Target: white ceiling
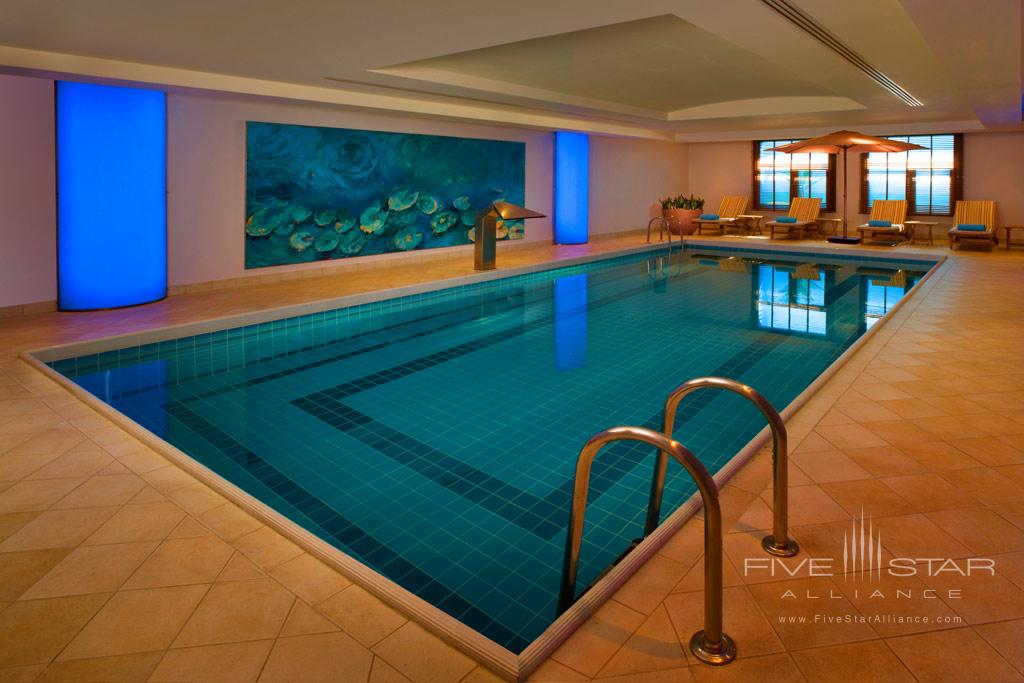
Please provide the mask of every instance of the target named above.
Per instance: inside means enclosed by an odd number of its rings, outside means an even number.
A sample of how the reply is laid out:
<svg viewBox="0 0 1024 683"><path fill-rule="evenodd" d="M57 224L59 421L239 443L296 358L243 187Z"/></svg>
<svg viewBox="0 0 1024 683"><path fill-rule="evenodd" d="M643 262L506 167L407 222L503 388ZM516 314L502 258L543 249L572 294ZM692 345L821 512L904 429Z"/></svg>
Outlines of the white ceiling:
<svg viewBox="0 0 1024 683"><path fill-rule="evenodd" d="M682 140L731 139L852 127L879 133L1021 127L1021 0L792 0L802 11L925 105L910 108L841 57L759 0L517 0L349 1L327 0L175 0L161 3L130 0L5 0L0 5L0 67L12 72L70 74L312 100L461 119Z"/></svg>

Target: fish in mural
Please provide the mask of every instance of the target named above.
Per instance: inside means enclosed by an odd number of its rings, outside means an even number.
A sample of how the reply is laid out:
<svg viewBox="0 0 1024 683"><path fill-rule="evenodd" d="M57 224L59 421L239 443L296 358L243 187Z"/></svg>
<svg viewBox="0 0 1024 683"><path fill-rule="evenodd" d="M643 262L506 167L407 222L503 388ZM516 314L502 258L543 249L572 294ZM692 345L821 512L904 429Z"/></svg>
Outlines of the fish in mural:
<svg viewBox="0 0 1024 683"><path fill-rule="evenodd" d="M521 205L525 203L525 143L255 122L246 123L247 168L246 173L245 266L249 268L470 244L477 209L500 199ZM499 230L499 239L522 239L522 222L510 222Z"/></svg>

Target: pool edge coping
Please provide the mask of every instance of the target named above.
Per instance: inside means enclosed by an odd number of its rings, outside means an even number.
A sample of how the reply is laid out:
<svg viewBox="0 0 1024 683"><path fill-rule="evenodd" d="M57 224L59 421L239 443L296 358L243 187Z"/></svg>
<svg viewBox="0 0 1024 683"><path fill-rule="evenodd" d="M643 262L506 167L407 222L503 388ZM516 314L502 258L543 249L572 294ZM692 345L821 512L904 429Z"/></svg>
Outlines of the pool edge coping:
<svg viewBox="0 0 1024 683"><path fill-rule="evenodd" d="M463 623L304 528L153 433L52 368L40 357L56 353L50 360L69 357L60 353L84 347L90 354L118 347L119 340L144 338L147 343L180 336L181 329L197 334L262 322L303 315L513 277L667 248L664 243L648 243L639 246L444 279L278 307L103 337L19 352L19 358L58 384L112 422L197 479L336 570L484 666L510 681L525 680L641 567L701 508L698 494L691 495L678 509L538 636L517 655ZM948 264L948 257L911 252L891 260L928 261L934 264L894 307L868 329L780 412L787 421L917 294L926 283ZM771 431L766 425L713 475L721 488L767 443ZM843 252L877 260L872 251L818 248L812 245L783 245L767 247L758 243L737 248L750 251L784 251L828 255ZM682 244L710 248L722 247L738 249L714 240L686 240Z"/></svg>

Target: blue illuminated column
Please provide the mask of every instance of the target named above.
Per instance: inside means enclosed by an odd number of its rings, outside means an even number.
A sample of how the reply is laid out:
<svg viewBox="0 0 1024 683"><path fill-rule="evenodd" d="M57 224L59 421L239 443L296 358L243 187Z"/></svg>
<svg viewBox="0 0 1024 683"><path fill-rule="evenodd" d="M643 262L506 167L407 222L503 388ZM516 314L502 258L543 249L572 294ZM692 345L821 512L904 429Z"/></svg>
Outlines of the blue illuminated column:
<svg viewBox="0 0 1024 683"><path fill-rule="evenodd" d="M58 260L59 305L62 310L82 310L118 307L149 302L166 297L167 263L166 226L166 105L164 92L141 89L58 81L56 93Z"/></svg>
<svg viewBox="0 0 1024 683"><path fill-rule="evenodd" d="M580 244L588 242L589 135L583 133L559 131L555 133L554 174L554 242L560 244Z"/></svg>

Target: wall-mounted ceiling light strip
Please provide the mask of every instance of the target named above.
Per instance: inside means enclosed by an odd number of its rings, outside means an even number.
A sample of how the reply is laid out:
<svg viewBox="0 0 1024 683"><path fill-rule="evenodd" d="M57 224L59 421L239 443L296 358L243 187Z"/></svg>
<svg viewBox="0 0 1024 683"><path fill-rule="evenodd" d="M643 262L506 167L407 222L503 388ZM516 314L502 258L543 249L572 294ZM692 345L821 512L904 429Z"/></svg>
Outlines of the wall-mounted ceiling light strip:
<svg viewBox="0 0 1024 683"><path fill-rule="evenodd" d="M860 70L886 90L909 106L914 107L924 106L923 103L894 81L869 63L860 55L841 41L824 27L796 6L786 0L761 0L766 4L799 28L813 37L851 64Z"/></svg>

